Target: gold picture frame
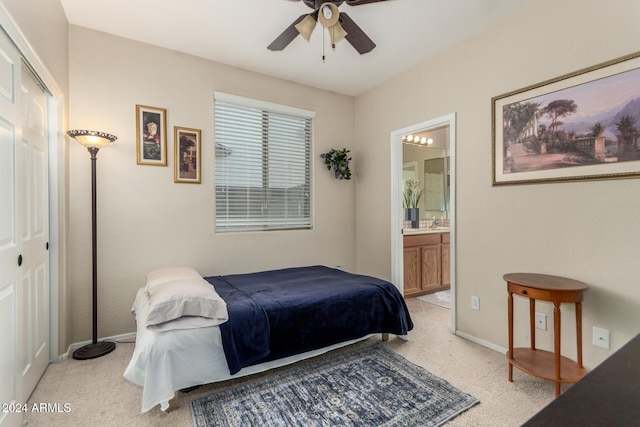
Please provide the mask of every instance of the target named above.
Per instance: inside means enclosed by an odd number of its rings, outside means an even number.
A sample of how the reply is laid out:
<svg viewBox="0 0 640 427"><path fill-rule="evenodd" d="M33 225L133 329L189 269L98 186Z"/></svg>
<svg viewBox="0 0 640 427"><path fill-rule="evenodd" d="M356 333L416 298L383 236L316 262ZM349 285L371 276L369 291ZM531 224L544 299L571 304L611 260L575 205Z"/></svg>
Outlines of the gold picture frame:
<svg viewBox="0 0 640 427"><path fill-rule="evenodd" d="M197 184L201 183L201 130L197 129L174 126L174 182L179 183L192 183Z"/></svg>
<svg viewBox="0 0 640 427"><path fill-rule="evenodd" d="M140 105L136 105L136 144L137 164L142 165L167 166L167 143L166 120L166 109L159 108Z"/></svg>
<svg viewBox="0 0 640 427"><path fill-rule="evenodd" d="M494 186L503 185L602 179L635 178L640 177L640 79L640 52L638 52L492 98L492 182Z"/></svg>

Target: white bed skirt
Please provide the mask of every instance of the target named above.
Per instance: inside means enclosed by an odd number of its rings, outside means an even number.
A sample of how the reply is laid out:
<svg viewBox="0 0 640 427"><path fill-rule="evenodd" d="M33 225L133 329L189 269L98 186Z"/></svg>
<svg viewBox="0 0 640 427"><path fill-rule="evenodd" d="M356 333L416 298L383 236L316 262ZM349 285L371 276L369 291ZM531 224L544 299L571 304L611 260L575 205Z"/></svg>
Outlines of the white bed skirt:
<svg viewBox="0 0 640 427"><path fill-rule="evenodd" d="M148 300L143 288L138 290L132 310L136 316L137 332L135 347L131 360L124 373L124 377L131 382L143 387L141 412L146 412L159 404L164 411L167 407L169 400L175 397L175 391L192 386L228 380L254 374L316 356L338 348L346 346L368 338L372 335L352 340L309 352L247 367L234 375L230 375L223 349L220 330L218 326L193 329L161 331L152 331L145 327L145 320L149 309Z"/></svg>

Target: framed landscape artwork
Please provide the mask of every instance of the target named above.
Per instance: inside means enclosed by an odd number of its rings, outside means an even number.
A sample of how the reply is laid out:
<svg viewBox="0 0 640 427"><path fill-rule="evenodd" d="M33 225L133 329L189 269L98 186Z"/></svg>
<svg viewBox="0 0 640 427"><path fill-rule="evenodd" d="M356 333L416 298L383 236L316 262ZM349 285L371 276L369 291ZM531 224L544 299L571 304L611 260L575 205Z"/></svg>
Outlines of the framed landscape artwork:
<svg viewBox="0 0 640 427"><path fill-rule="evenodd" d="M166 124L166 109L157 108L139 105L136 105L136 137L137 145L136 149L137 155L137 164L145 165L167 166L167 147Z"/></svg>
<svg viewBox="0 0 640 427"><path fill-rule="evenodd" d="M492 133L493 185L640 177L640 52L492 98Z"/></svg>
<svg viewBox="0 0 640 427"><path fill-rule="evenodd" d="M174 182L179 183L201 183L200 167L201 163L201 130L181 127L174 127L175 164L174 167Z"/></svg>

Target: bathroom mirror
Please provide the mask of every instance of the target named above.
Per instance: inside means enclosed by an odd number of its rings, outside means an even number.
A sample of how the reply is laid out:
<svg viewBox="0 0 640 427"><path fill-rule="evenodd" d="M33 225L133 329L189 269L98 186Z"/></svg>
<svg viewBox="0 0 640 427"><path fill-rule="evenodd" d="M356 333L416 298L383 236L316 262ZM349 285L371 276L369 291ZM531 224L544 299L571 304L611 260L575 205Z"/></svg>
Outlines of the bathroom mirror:
<svg viewBox="0 0 640 427"><path fill-rule="evenodd" d="M418 142L403 142L403 183L408 179L416 179L419 183L419 187L424 191L419 204L420 212L420 219L448 219L450 203L450 167L447 146L448 128L429 130L412 137L422 142L424 137L433 141L429 144Z"/></svg>

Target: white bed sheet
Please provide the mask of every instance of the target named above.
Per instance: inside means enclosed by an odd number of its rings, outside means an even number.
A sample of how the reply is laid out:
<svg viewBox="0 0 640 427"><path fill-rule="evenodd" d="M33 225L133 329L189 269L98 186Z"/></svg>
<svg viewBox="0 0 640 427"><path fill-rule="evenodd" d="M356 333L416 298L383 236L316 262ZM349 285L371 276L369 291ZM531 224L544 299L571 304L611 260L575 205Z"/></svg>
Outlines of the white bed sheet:
<svg viewBox="0 0 640 427"><path fill-rule="evenodd" d="M247 367L234 375L230 375L223 349L219 326L178 330L156 331L147 329L145 320L149 310L148 299L142 287L137 293L132 310L135 315L137 323L137 333L135 347L131 360L124 373L124 377L131 382L143 387L141 412L147 412L157 405L165 404L175 396L175 391L192 386L227 380L261 372L319 355L331 350L369 338L371 335L305 353Z"/></svg>

